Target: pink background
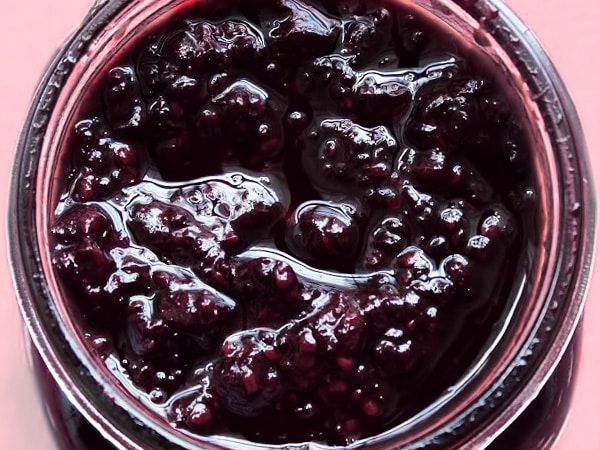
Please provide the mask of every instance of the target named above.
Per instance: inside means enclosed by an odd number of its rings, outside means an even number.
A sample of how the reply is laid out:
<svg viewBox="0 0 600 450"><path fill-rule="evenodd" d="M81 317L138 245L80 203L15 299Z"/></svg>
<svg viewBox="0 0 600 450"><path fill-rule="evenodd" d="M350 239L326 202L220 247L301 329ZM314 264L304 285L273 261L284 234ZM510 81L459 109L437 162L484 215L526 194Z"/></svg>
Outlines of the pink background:
<svg viewBox="0 0 600 450"><path fill-rule="evenodd" d="M6 211L9 174L16 140L36 84L48 60L64 39L80 23L93 0L0 0L0 15L3 19L0 29L0 184L0 211ZM600 180L600 127L598 109L600 102L600 83L597 78L600 65L596 59L600 50L600 8L595 0L506 0L538 36L551 56L571 93L583 122L596 180ZM8 269L5 239L0 239L0 286L4 286L6 297L0 303L0 434L2 442L0 447L13 450L51 450L55 448L45 424L41 402L37 396L26 358L20 322ZM584 326L583 358L572 413L564 433L557 446L557 450L600 450L600 303L591 295L587 307ZM595 273L590 290L594 294L600 287L600 269ZM600 182L596 195L600 200Z"/></svg>

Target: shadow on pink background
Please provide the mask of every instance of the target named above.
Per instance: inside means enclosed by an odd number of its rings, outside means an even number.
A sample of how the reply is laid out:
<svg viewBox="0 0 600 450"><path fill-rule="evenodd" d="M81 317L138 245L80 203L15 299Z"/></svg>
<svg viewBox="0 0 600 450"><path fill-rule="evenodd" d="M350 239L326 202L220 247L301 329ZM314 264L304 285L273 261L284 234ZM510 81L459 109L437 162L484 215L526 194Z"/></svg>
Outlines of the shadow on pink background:
<svg viewBox="0 0 600 450"><path fill-rule="evenodd" d="M35 87L48 60L60 44L81 21L93 0L0 0L0 103L0 211L6 211L10 168L17 137ZM590 157L596 179L600 180L600 84L598 80L600 65L597 59L600 48L600 8L594 0L506 0L537 35L549 53L568 87L579 112L587 139ZM43 410L32 380L26 358L21 326L7 263L5 239L0 239L0 284L6 293L0 304L0 448L8 450L54 450L55 446L44 421ZM600 290L600 268L592 280L585 318L582 357L571 417L555 450L600 450L600 304L593 295ZM600 190L597 186L596 195L600 200Z"/></svg>

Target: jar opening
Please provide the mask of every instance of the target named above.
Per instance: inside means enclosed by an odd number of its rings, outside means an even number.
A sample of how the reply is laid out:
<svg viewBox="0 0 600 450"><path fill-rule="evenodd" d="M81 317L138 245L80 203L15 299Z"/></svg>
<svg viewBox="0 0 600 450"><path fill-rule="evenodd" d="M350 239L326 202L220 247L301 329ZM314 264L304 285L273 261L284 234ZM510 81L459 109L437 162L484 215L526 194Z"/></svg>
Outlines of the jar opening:
<svg viewBox="0 0 600 450"><path fill-rule="evenodd" d="M488 426L501 430L490 414L495 406L509 401L516 390L503 391L504 380L515 377L508 385L518 385L517 379L523 375L515 372L520 365L526 365L532 372L523 372L526 378L536 379L531 366L548 359L546 352L526 362L527 349L539 339L537 332L543 326L545 314L554 307L572 320L578 316L581 307L565 300L555 307L549 296L555 289L556 276L564 246L565 235L556 233L564 222L565 214L559 173L565 172L564 161L557 161L556 148L534 95L530 91L529 80L514 63L506 48L454 3L441 1L432 6L427 2L415 2L409 8L422 8L431 16L443 19L447 25L448 39L456 39L459 34L474 37L469 44L487 56L477 58L493 67L501 63L503 79L515 105L521 105L522 110L515 112L528 127L530 145L534 152L534 186L523 186L522 193L535 193L538 206L524 234L532 238L519 255L516 281L502 294L513 299L502 311L489 338L466 373L426 409L387 432L349 446L358 447L366 442L378 449L399 441L407 448L432 439L445 439L460 427L460 436L470 436ZM180 0L176 2L113 2L98 14L108 21L75 64L59 95L49 120L37 168L35 221L37 234L35 245L41 258L40 272L47 283L50 315L61 331L59 349L45 349L42 353L49 361L50 368L63 376L63 389L68 383L74 403L89 415L92 422L106 426L110 423L123 448L136 448L141 445L128 426L117 432L117 424L130 414L144 426L183 448L189 448L200 441L188 432L170 427L164 419L150 413L155 407L149 397L132 388L118 359L107 358L100 367L95 350L91 349L69 305L62 301L65 296L54 270L50 251L52 239L47 232L52 229L56 205L64 187L56 174L65 173L71 161L59 150L69 146L69 129L85 107L86 94L97 89L98 76L129 46L135 46L140 27L161 28L184 9L193 8L196 2ZM209 437L201 442L216 448L264 448L264 445L220 437L216 440ZM46 309L42 306L36 314L38 322L34 335L45 335L47 326ZM75 372L77 366L65 367L74 359L81 362L89 374L83 377ZM110 410L112 401L119 407L104 420L101 415ZM536 387L527 385L528 395L533 399ZM577 216L568 229L581 225ZM588 216L584 226L593 227ZM580 303L581 294L570 301ZM38 343L47 346L49 342L41 339ZM479 438L490 440L490 435ZM317 443L310 448L321 448Z"/></svg>

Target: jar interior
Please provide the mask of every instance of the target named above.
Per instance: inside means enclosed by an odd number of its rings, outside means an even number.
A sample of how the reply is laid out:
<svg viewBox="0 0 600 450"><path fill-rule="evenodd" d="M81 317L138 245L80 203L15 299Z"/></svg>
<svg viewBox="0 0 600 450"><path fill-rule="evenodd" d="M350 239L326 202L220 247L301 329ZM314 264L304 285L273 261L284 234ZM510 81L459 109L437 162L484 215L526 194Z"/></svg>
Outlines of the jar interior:
<svg viewBox="0 0 600 450"><path fill-rule="evenodd" d="M494 74L494 80L505 86L505 93L519 110L515 113L527 127L529 144L533 152L533 180L537 206L523 234L528 240L518 258L517 274L509 291L501 296L511 299L505 303L486 342L481 344L473 355L473 363L453 384L428 407L391 430L367 441L376 448L389 448L390 439L407 446L427 437L432 429L440 428L460 411L485 395L490 379L500 378L515 361L516 356L530 338L530 334L544 308L544 295L551 282L551 265L556 256L556 239L549 231L555 229L559 207L557 201L556 170L544 122L524 80L504 51L487 32L455 4L443 1L437 2L418 1L413 3L401 2L404 8L418 10L417 14L436 21L444 20L445 39L454 42L458 48L468 48L468 54L487 67L482 71ZM229 438L206 438L202 441L183 430L170 428L149 398L132 387L115 359L108 359L100 366L96 355L90 349L73 313L52 267L48 232L57 212L54 207L59 204L70 162L62 149L69 147L68 133L75 119L85 110L88 94L94 90L99 77L122 52L137 45L141 29L159 30L176 16L189 14L198 2L187 0L173 1L138 1L124 6L114 19L93 41L85 54L76 64L62 91L50 121L38 178L38 204L47 206L38 211L38 235L45 275L52 293L54 311L63 335L71 348L110 400L98 399L98 392L78 382L74 373L73 380L79 390L87 393L98 402L106 405L113 401L151 429L185 448L190 448L200 442L220 448L265 448L260 445ZM349 447L359 447L367 442L359 441Z"/></svg>

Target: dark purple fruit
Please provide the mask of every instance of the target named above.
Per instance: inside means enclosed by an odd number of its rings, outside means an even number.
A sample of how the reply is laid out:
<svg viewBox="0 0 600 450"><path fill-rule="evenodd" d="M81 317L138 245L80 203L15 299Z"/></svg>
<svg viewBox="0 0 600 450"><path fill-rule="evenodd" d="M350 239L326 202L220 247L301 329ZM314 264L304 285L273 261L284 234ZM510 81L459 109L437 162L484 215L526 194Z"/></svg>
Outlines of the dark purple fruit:
<svg viewBox="0 0 600 450"><path fill-rule="evenodd" d="M358 247L359 241L359 229L352 215L353 210L349 206L320 203L305 203L297 210L293 221L290 225L287 238L290 246L299 256L320 266L327 265L339 266L344 265L342 261L352 259Z"/></svg>
<svg viewBox="0 0 600 450"><path fill-rule="evenodd" d="M81 202L85 202L102 199L119 192L123 188L134 184L140 180L142 175L141 162L138 148L132 144L128 144L112 138L108 129L101 118L82 120L75 125L75 133L73 141L73 154L74 164L71 194L74 200Z"/></svg>
<svg viewBox="0 0 600 450"><path fill-rule="evenodd" d="M289 59L294 55L309 56L316 56L326 54L334 49L341 27L341 20L299 0L279 0L278 2L286 12L283 19L274 21L274 26L268 31L269 41L282 58Z"/></svg>
<svg viewBox="0 0 600 450"><path fill-rule="evenodd" d="M347 119L326 119L321 121L315 129L316 138L307 138L306 149L303 155L304 168L310 175L318 186L331 189L334 184L356 184L366 186L376 184L389 177L393 169L392 165L397 152L397 144L395 139L387 128L380 126L372 128L363 127Z"/></svg>
<svg viewBox="0 0 600 450"><path fill-rule="evenodd" d="M329 300L319 312L312 327L315 338L320 345L323 345L326 352L331 352L336 355L342 356L359 352L362 345L362 338L365 332L366 326L363 314L358 305L358 300L351 294L337 292L330 295Z"/></svg>
<svg viewBox="0 0 600 450"><path fill-rule="evenodd" d="M392 26L393 20L392 14L385 8L379 7L362 16L354 16L353 19L344 24L341 54L345 56L350 56L354 66L359 66L373 60L383 49L388 43Z"/></svg>
<svg viewBox="0 0 600 450"><path fill-rule="evenodd" d="M482 89L482 81L475 79L449 82L444 80L428 84L417 94L416 101L417 106L407 124L408 138L417 145L434 147L440 145L463 145L476 139L481 129L480 125L479 96Z"/></svg>
<svg viewBox="0 0 600 450"><path fill-rule="evenodd" d="M283 145L283 125L281 116L285 108L282 103L268 88L260 86L246 79L241 79L234 82L223 90L214 95L207 107L200 112L198 121L201 133L209 139L216 139L219 145L227 143L233 148L234 154L230 157L239 158L241 164L252 169L260 169L280 152ZM225 151L224 158L230 156Z"/></svg>
<svg viewBox="0 0 600 450"><path fill-rule="evenodd" d="M104 99L107 121L113 129L127 131L133 133L139 133L145 130L146 122L146 108L145 103L141 95L140 88L134 69L131 67L115 67L108 72L104 91Z"/></svg>
<svg viewBox="0 0 600 450"><path fill-rule="evenodd" d="M275 346L276 336L275 330L263 330L247 331L230 337L224 343L221 350L221 356L215 368L214 381L215 391L223 408L232 414L243 417L255 417L274 405L280 399L284 392L282 375L278 367L278 362L282 356Z"/></svg>
<svg viewBox="0 0 600 450"><path fill-rule="evenodd" d="M128 245L127 240L118 234L109 216L96 206L83 206L72 208L59 217L51 230L52 246L52 263L66 285L73 291L73 295L77 299L76 304L94 316L103 317L112 314L120 314L124 304L124 299L107 284L110 278L117 269L113 252Z"/></svg>

